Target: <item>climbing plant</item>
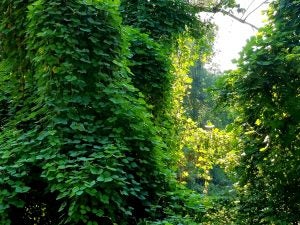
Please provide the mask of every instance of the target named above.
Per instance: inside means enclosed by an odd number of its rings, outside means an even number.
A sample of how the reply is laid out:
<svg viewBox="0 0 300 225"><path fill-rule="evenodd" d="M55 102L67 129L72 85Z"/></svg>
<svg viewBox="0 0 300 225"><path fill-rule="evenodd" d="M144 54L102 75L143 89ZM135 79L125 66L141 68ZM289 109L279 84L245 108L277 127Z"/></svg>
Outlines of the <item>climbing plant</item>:
<svg viewBox="0 0 300 225"><path fill-rule="evenodd" d="M237 120L237 129L243 143L242 147L240 167L238 171L240 175L240 201L239 210L240 224L296 224L300 222L299 214L300 208L299 195L300 181L298 176L300 163L299 146L300 140L299 135L300 109L299 76L300 78L299 49L300 27L299 12L300 6L299 1L291 0L280 0L273 3L268 13L269 23L259 31L257 35L251 38L241 54L238 64L238 69L229 75L224 85L227 90L223 92L223 97L233 104L240 114Z"/></svg>
<svg viewBox="0 0 300 225"><path fill-rule="evenodd" d="M196 124L186 117L182 103L191 80L186 74L197 57L205 58L210 54L214 32L211 23L199 20L196 8L187 1L179 0L157 1L74 0L70 1L50 0L12 1L4 0L0 2L0 93L0 224L102 224L107 223L136 224L140 221L156 220L170 221L201 222L204 211L200 196L178 184L174 178L176 173L181 176L179 169L186 156L181 152L185 147L195 151L196 140L187 139L190 130L206 137L198 141L208 140L207 132L199 133ZM206 170L209 166L207 162L201 166ZM209 160L209 154L203 153L203 157Z"/></svg>
<svg viewBox="0 0 300 225"><path fill-rule="evenodd" d="M134 86L140 90L143 94L147 103L153 107L152 112L156 117L164 113L164 112L168 107L170 100L171 85L173 80L170 69L171 69L171 63L166 49L161 45L156 42L152 39L146 34L142 33L137 29L129 28L128 26L125 30L129 39L129 48L130 52L129 54L128 65L132 74L131 76L132 80Z"/></svg>
<svg viewBox="0 0 300 225"><path fill-rule="evenodd" d="M131 0L121 0L121 10L124 19L124 23L140 28L143 32L147 33L156 40L159 39L167 41L170 41L170 39L184 32L188 29L189 33L195 36L199 37L199 30L202 30L198 19L196 15L198 11L193 5L184 0L157 0L153 1Z"/></svg>
<svg viewBox="0 0 300 225"><path fill-rule="evenodd" d="M118 5L113 1L92 1L88 2L76 1L63 2L58 0L48 1L39 0L32 3L1 1L1 10L8 19L1 21L2 33L16 21L21 23L11 35L23 35L13 48L4 44L11 41L9 36L2 36L3 61L9 59L6 55L19 54L23 57L17 63L3 69L9 78L17 84L23 78L25 83L32 81L31 96L24 96L24 100L15 111L15 115L4 120L0 137L1 154L0 193L1 224L20 224L25 216L26 223L56 224L60 223L82 224L100 224L107 220L121 224L131 224L140 217L146 216L146 209L164 187L164 178L157 168L156 155L160 148L160 142L144 99L131 84L123 55L126 44L122 38L121 19L118 13ZM4 90L7 96L17 97L12 90L19 89L16 85ZM30 215L33 203L40 206L35 216ZM20 66L28 63L30 76ZM20 3L24 11L12 10L20 7ZM13 216L15 213L21 214L20 218Z"/></svg>

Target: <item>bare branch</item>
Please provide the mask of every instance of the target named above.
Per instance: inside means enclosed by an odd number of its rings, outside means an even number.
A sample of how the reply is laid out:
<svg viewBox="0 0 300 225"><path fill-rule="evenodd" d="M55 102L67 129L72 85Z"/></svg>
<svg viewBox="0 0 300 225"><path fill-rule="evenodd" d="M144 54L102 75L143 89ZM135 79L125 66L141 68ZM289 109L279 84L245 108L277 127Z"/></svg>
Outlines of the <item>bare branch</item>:
<svg viewBox="0 0 300 225"><path fill-rule="evenodd" d="M199 12L203 12L214 13L214 14L220 12L240 22L250 26L252 28L256 30L260 29L259 28L253 24L248 22L247 19L249 16L257 10L264 4L268 3L271 0L265 0L252 10L248 13L247 12L253 4L254 4L255 0L252 0L250 4L248 6L246 10L241 17L234 15L231 11L227 11L224 9L222 9L222 1L219 1L216 5L208 7L203 3L206 1L192 0L188 0L190 4L194 4L193 5L198 7Z"/></svg>
<svg viewBox="0 0 300 225"><path fill-rule="evenodd" d="M231 13L221 9L220 12L231 17L236 20L240 22L248 25L252 27L253 29L258 30L259 28L252 24L248 22L244 19L242 19L232 14Z"/></svg>
<svg viewBox="0 0 300 225"><path fill-rule="evenodd" d="M270 0L266 0L264 1L254 9L246 15L243 19L244 20L245 20L254 12L258 9L264 4L268 2Z"/></svg>
<svg viewBox="0 0 300 225"><path fill-rule="evenodd" d="M250 8L254 3L256 0L252 0L251 2L246 9L243 14L242 17L244 17L244 16Z"/></svg>

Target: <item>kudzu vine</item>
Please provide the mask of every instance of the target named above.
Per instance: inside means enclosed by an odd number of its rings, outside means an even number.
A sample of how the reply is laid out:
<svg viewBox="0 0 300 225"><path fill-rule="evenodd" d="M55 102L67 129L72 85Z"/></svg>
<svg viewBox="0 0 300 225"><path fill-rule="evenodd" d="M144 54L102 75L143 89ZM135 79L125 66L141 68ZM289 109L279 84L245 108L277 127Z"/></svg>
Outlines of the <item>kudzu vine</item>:
<svg viewBox="0 0 300 225"><path fill-rule="evenodd" d="M73 0L69 1L57 0L39 0L17 1L3 0L0 4L0 76L0 224L101 224L105 223L134 224L145 218L162 218L166 216L163 206L170 205L170 199L183 205L190 192L183 193L181 198L174 198L174 174L166 164L177 160L173 154L180 147L178 135L172 129L177 121L173 119L176 106L181 109L174 97L177 78L171 73L176 71L172 65L171 53L175 53L179 47L178 39L182 33L195 37L203 36L205 31L212 33L210 28L204 26L197 18L195 8L182 0L160 1L156 4L144 0L137 11L130 1L100 0ZM204 212L197 199L196 207L194 200L184 207L175 206L171 209L179 213ZM204 38L200 40L209 46L208 40ZM135 12L140 14L133 22ZM176 137L175 144L172 144L172 137ZM152 14L153 9L159 14ZM200 220L199 213L196 220Z"/></svg>
<svg viewBox="0 0 300 225"><path fill-rule="evenodd" d="M30 194L41 193L48 196L46 200L58 202L56 216L60 218L60 222L75 224L99 224L106 218L121 224L128 224L133 219L144 215L137 212L141 211L146 215L145 209L155 200L159 190L164 188L163 177L157 168L155 157L161 145L144 99L132 85L128 75L124 55L124 49L127 45L122 37L121 19L118 13L118 6L113 1L93 2L86 3L79 1L62 1L58 0L48 1L41 0L26 4L20 1L11 2L7 1L1 2L1 12L7 12L7 20L2 20L2 34L4 28L12 26L14 21L18 21L21 25L2 37L3 61L14 57L19 61L1 70L16 84L10 88L2 89L9 98L1 100L7 104L12 104L16 96L13 91L17 89L23 98L22 104L10 109L16 115L8 117L1 113L2 129L1 135L0 212L2 224L16 223L11 215L20 208L28 208L26 200ZM25 90L18 87L19 83L29 87L31 96L26 96ZM9 43L12 34L17 44ZM50 203L40 201L41 205ZM21 57L15 57L16 53Z"/></svg>
<svg viewBox="0 0 300 225"><path fill-rule="evenodd" d="M300 212L299 194L300 182L299 175L300 156L299 152L300 146L300 139L299 135L300 127L299 107L300 99L299 85L300 69L299 55L300 23L299 15L300 11L300 2L293 0L280 0L272 3L268 13L269 22L265 27L261 28L257 35L251 38L241 53L241 57L238 61L238 69L227 76L221 96L235 107L239 115L236 129L241 138L242 151L238 169L240 198L239 205L238 224L296 224L300 222L299 210Z"/></svg>

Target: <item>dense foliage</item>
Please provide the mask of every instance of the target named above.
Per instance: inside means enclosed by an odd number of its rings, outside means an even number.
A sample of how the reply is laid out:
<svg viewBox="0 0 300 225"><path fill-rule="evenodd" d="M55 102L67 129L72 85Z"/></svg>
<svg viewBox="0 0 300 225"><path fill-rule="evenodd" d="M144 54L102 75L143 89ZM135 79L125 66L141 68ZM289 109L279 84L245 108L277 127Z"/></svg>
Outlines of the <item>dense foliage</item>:
<svg viewBox="0 0 300 225"><path fill-rule="evenodd" d="M140 28L143 32L148 33L152 37L157 40L158 39L166 41L170 41L170 38L173 38L184 32L189 31L192 35L200 37L199 30L203 30L196 15L198 11L196 7L193 6L184 0L157 0L153 1L133 0L121 0L121 11L123 14L124 23Z"/></svg>
<svg viewBox="0 0 300 225"><path fill-rule="evenodd" d="M121 225L134 224L146 225L205 224L298 224L300 220L300 182L299 178L300 152L299 122L300 52L299 44L300 34L300 4L298 0L278 0L273 3L269 12L269 23L250 39L238 61L238 69L221 78L218 83L222 102L229 104L221 113L213 110L216 106L215 97L205 90L214 88L218 77L203 69L203 63L211 54L214 37L214 26L208 21L203 21L197 16L201 10L215 12L235 5L234 1L140 0L74 0L70 1L52 0L2 0L0 6L0 224L117 224ZM219 128L224 128L233 116L237 116L236 121L224 130L213 128L211 121Z"/></svg>
<svg viewBox="0 0 300 225"><path fill-rule="evenodd" d="M244 49L238 62L239 68L228 77L225 84L227 89L223 96L233 103L233 107L239 110L240 115L237 121L237 126L242 143L242 156L238 172L240 176L240 185L239 223L244 224L298 224L300 220L300 197L299 193L300 187L299 171L300 159L300 119L299 115L300 109L300 69L299 52L300 26L300 2L293 0L280 0L272 4L272 8L268 13L270 23L260 30L257 35L250 40Z"/></svg>
<svg viewBox="0 0 300 225"><path fill-rule="evenodd" d="M128 65L132 74L131 75L133 85L140 90L143 94L147 103L153 107L152 112L155 116L163 113L166 108L167 108L170 101L170 95L172 83L172 78L170 70L171 64L170 60L168 59L167 50L163 46L156 42L152 39L146 34L140 32L139 30L131 28L127 28L126 30L129 40L129 48L130 52L128 57L129 59Z"/></svg>
<svg viewBox="0 0 300 225"><path fill-rule="evenodd" d="M174 152L180 150L179 138L171 129L175 124L172 114L167 111L181 106L174 104L173 97L175 78L170 76L172 71L170 52L180 51L177 39L181 33L191 34L195 37L203 36L200 42L210 44L202 31L207 30L211 36L210 27L197 20L193 7L184 1L165 1L161 4L145 1L154 6L155 14L141 14L137 18L152 24L164 20L159 29L151 25L145 30L135 22L128 20L136 10L122 10L127 1L122 1L121 8L118 2L112 0L94 1L65 1L55 0L9 1L3 0L0 5L1 19L1 95L0 174L0 216L1 224L56 224L60 223L79 224L98 224L115 222L119 224L137 224L139 219L150 217L154 219L166 217L190 218L199 222L203 213L199 197L176 183L173 174L165 163L171 163ZM120 14L120 8L125 23L141 29L124 26ZM169 138L164 143L158 135ZM176 10L176 14L170 14L168 10ZM186 61L185 69L192 62ZM176 22L176 30L170 30ZM178 139L172 140L171 134ZM161 17L152 17L158 13ZM206 54L210 50L201 50ZM165 124L159 124L166 118ZM203 29L196 30L202 25Z"/></svg>

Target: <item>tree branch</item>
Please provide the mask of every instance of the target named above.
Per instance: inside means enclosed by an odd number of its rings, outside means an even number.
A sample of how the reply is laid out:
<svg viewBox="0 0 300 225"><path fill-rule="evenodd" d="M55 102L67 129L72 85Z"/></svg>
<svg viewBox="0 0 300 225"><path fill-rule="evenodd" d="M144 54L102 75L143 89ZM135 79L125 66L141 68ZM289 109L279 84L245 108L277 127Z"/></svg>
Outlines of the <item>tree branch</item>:
<svg viewBox="0 0 300 225"><path fill-rule="evenodd" d="M242 19L222 9L221 8L220 12L231 17L236 20L240 22L248 25L252 27L253 29L258 30L259 28L252 24L248 22L244 19Z"/></svg>
<svg viewBox="0 0 300 225"><path fill-rule="evenodd" d="M244 20L245 20L254 12L258 9L264 4L268 2L270 0L266 0L264 1L254 9L246 15L243 19Z"/></svg>
<svg viewBox="0 0 300 225"><path fill-rule="evenodd" d="M243 13L242 17L240 18L243 18L250 8L254 3L256 0L252 0L250 4L248 6Z"/></svg>
<svg viewBox="0 0 300 225"><path fill-rule="evenodd" d="M255 1L256 0L252 0L252 1L249 6L248 4L247 10L243 13L242 17L239 17L235 15L229 11L227 11L224 9L222 9L222 4L223 2L221 1L217 4L213 6L209 7L205 6L203 3L203 1L192 0L188 0L189 3L197 7L198 7L199 12L216 13L220 12L240 22L250 26L252 28L256 30L260 29L259 28L253 24L248 22L247 19L250 15L258 9L264 4L268 2L269 2L269 0L265 0L261 3L254 9L248 13L247 12L248 10ZM246 17L245 15L246 13Z"/></svg>

